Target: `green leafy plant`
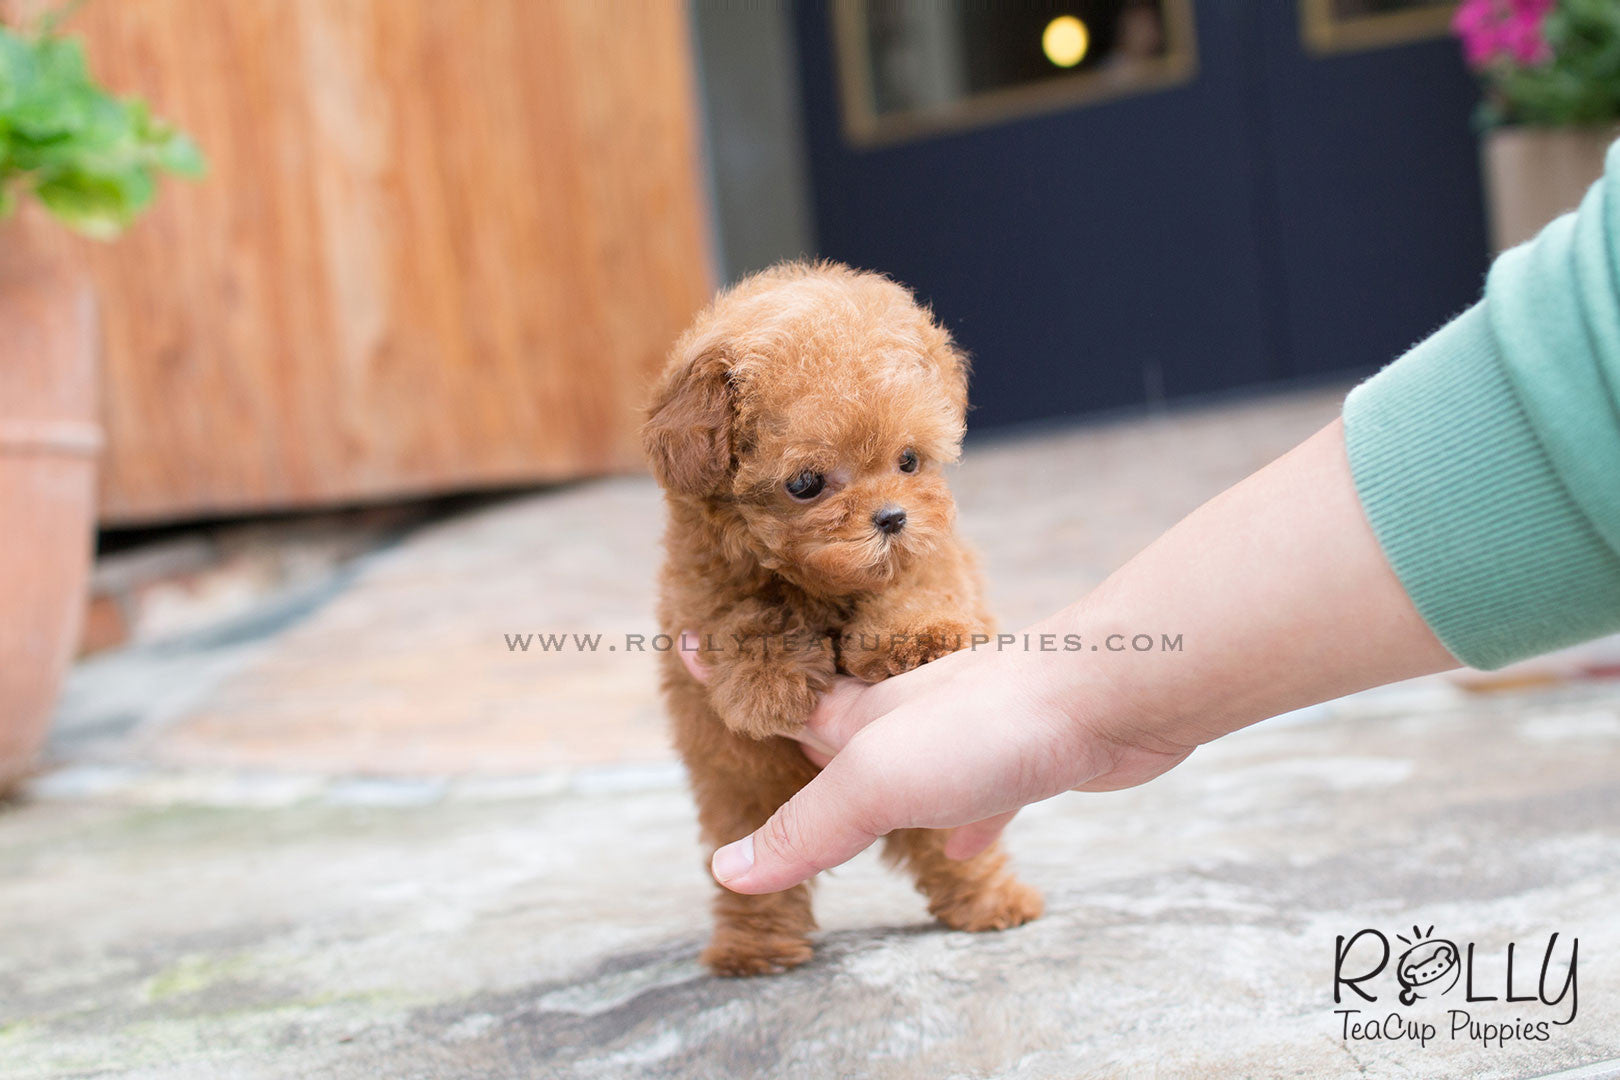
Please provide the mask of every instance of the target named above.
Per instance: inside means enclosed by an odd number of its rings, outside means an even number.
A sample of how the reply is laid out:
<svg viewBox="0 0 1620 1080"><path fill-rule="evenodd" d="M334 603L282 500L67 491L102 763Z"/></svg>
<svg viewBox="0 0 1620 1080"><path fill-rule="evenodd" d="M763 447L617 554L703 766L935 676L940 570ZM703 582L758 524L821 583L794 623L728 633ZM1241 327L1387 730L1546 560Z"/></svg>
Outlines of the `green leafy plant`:
<svg viewBox="0 0 1620 1080"><path fill-rule="evenodd" d="M144 101L112 96L90 77L79 41L56 33L59 17L47 17L29 31L0 28L0 219L12 213L21 197L32 195L57 219L79 232L102 240L119 234L152 202L160 173L197 177L205 171L204 157L189 137L152 115Z"/></svg>
<svg viewBox="0 0 1620 1080"><path fill-rule="evenodd" d="M1487 92L1478 117L1485 126L1520 124L1543 126L1598 126L1620 122L1620 0L1462 0L1452 26L1462 42L1469 63L1480 76Z"/></svg>

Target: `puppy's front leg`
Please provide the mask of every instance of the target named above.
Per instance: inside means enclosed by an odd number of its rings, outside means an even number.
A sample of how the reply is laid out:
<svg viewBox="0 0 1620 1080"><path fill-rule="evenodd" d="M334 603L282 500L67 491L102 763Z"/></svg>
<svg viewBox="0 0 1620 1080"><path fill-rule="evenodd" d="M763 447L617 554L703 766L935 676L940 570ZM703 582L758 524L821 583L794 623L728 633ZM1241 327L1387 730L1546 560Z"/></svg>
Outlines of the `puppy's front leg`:
<svg viewBox="0 0 1620 1080"><path fill-rule="evenodd" d="M703 644L715 647L700 654L700 661L711 668L707 686L711 704L723 723L733 732L755 739L796 735L835 674L836 664L831 640L823 633L817 633L801 619L780 609L744 605L707 636Z"/></svg>
<svg viewBox="0 0 1620 1080"><path fill-rule="evenodd" d="M839 665L850 674L872 683L910 670L970 645L976 635L988 635L992 629L989 620L964 609L956 597L946 594L928 593L894 597L880 595L861 607L839 640Z"/></svg>

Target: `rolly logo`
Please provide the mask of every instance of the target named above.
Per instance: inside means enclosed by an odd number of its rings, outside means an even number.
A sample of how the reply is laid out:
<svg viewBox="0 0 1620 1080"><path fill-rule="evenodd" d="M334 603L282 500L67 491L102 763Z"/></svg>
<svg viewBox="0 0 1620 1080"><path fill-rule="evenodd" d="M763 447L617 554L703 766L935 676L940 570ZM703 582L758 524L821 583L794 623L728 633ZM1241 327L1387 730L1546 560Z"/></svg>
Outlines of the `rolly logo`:
<svg viewBox="0 0 1620 1080"><path fill-rule="evenodd" d="M1434 927L1411 926L1410 936L1396 933L1393 939L1372 926L1335 938L1332 992L1338 1018L1345 1040L1407 1040L1427 1045L1436 1038L1466 1039L1497 1048L1513 1041L1544 1041L1577 1018L1579 1005L1578 984L1579 938L1552 931L1542 942L1507 941L1501 950L1436 935ZM1392 999L1408 1009L1421 999L1444 999L1443 1013L1369 1010L1363 1007Z"/></svg>

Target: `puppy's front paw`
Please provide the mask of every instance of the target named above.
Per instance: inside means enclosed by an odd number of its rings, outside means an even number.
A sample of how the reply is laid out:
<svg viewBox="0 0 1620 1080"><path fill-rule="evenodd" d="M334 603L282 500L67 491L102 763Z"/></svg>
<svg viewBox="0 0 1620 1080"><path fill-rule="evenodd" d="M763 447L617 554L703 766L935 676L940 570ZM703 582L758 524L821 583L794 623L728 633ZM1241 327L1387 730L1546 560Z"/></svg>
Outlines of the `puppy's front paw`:
<svg viewBox="0 0 1620 1080"><path fill-rule="evenodd" d="M735 666L711 684L711 699L718 714L731 730L754 739L796 735L818 700L818 691L811 678L801 670L755 662L745 662Z"/></svg>
<svg viewBox="0 0 1620 1080"><path fill-rule="evenodd" d="M807 961L813 956L813 948L808 939L800 936L770 933L750 934L729 928L718 930L701 957L701 961L715 974L721 976L747 976L782 973Z"/></svg>
<svg viewBox="0 0 1620 1080"><path fill-rule="evenodd" d="M860 634L847 638L841 656L842 665L850 674L867 682L874 682L903 673L968 646L972 640L972 634L984 632L963 621L941 619L892 634Z"/></svg>
<svg viewBox="0 0 1620 1080"><path fill-rule="evenodd" d="M974 932L1009 929L1036 919L1044 912L1044 900L1038 890L1009 875L993 882L983 889L951 895L945 902L934 907L931 912L943 923L953 929Z"/></svg>

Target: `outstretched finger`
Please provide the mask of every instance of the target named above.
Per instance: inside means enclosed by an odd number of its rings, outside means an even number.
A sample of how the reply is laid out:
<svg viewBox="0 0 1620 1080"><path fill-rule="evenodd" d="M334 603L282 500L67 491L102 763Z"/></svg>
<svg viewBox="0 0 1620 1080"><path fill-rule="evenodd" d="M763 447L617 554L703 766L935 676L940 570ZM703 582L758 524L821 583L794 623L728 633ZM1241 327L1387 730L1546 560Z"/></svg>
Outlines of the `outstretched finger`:
<svg viewBox="0 0 1620 1080"><path fill-rule="evenodd" d="M876 786L858 781L859 767L849 764L850 753L833 758L828 767L775 812L765 825L750 835L717 850L710 865L717 882L736 893L753 894L778 892L804 882L820 871L842 864L868 847L890 828L874 824L875 816L867 805Z"/></svg>
<svg viewBox="0 0 1620 1080"><path fill-rule="evenodd" d="M972 654L950 654L909 672L873 684L848 676L839 676L821 697L805 725L816 743L835 752L842 749L856 733L869 724L951 676L960 662Z"/></svg>

